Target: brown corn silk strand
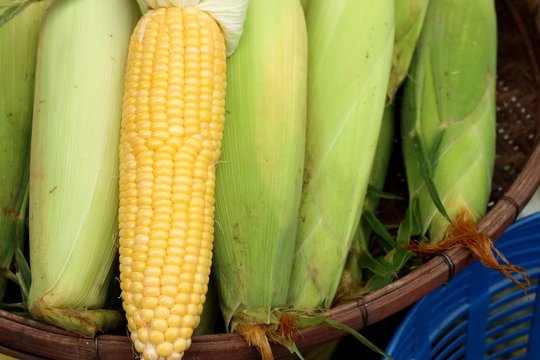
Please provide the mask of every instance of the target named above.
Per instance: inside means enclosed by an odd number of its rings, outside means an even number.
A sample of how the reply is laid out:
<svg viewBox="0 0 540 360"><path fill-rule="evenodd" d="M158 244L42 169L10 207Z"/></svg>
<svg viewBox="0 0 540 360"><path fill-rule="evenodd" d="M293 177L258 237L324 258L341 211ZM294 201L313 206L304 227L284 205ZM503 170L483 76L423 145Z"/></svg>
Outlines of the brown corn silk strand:
<svg viewBox="0 0 540 360"><path fill-rule="evenodd" d="M482 265L488 268L500 271L505 276L524 289L530 285L530 281L523 267L511 264L501 251L498 250L490 237L478 231L475 220L465 211L461 211L456 217L441 240L436 243L411 243L406 247L415 252L421 257L436 255L451 249L459 247L467 248ZM522 275L523 281L518 280L513 274Z"/></svg>
<svg viewBox="0 0 540 360"><path fill-rule="evenodd" d="M254 324L240 324L237 326L237 330L245 340L249 346L254 346L259 352L261 356L262 360L272 360L274 359L270 344L267 336L270 332L270 329L268 325L260 323Z"/></svg>
<svg viewBox="0 0 540 360"><path fill-rule="evenodd" d="M242 323L237 326L237 330L250 346L254 346L260 353L263 360L272 360L274 359L270 344L270 341L274 343L283 345L287 347L292 351L295 349L295 333L297 333L299 327L297 323L300 316L300 314L293 312L281 312L277 326L273 326L260 323L251 323L253 324Z"/></svg>

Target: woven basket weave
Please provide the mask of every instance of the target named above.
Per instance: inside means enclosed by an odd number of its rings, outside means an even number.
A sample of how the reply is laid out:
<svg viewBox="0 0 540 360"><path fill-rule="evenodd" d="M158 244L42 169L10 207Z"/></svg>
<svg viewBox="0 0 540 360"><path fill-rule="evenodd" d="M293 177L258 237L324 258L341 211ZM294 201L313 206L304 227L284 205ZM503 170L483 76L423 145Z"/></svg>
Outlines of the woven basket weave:
<svg viewBox="0 0 540 360"><path fill-rule="evenodd" d="M499 34L497 100L497 154L490 209L479 225L479 231L496 240L514 220L540 184L540 0L496 0ZM123 335L104 334L93 338L82 338L62 330L35 322L0 310L0 352L21 359L102 359L119 360L136 358L126 331ZM339 305L326 313L334 319L357 329L376 323L411 305L465 268L474 259L466 249L454 249L431 259L411 273L380 290L373 293ZM190 349L185 355L185 360L236 359L260 359L258 352L250 348L238 334L217 334L195 337ZM342 337L345 333L325 325L321 325L300 331L296 340L299 349L303 351L320 344ZM273 348L276 359L288 355L288 350L276 344ZM399 217L401 209L394 211Z"/></svg>

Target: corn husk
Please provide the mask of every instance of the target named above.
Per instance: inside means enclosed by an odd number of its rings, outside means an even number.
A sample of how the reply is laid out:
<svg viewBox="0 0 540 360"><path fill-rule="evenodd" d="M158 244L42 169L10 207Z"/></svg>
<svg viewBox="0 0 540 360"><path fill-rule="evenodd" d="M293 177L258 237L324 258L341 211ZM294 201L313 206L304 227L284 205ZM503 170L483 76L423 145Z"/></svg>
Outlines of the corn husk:
<svg viewBox="0 0 540 360"><path fill-rule="evenodd" d="M311 0L306 14L309 44L307 136L302 201L299 215L300 221L296 242L295 262L289 289L289 304L296 309L307 311L331 306L342 273L353 236L358 224L367 188L383 114L394 39L394 24L393 1L376 1L359 0L341 1Z"/></svg>
<svg viewBox="0 0 540 360"><path fill-rule="evenodd" d="M374 161L369 180L369 186L361 216L360 223L355 233L350 249L338 292L337 297L340 301L350 299L370 290L365 287L368 276L364 273L367 269L372 273L393 274L390 264L383 260L372 256L369 249L374 227L372 221L376 221L376 211L382 195L384 187L394 143L395 111L395 105L389 105L385 109Z"/></svg>
<svg viewBox="0 0 540 360"><path fill-rule="evenodd" d="M486 212L490 194L495 155L495 97L497 42L496 13L493 1L439 0L430 3L411 73L411 79L407 82L402 113L403 151L410 199L407 216L398 233L398 244L405 245L414 237L422 242L430 242L433 246L412 247L423 254L436 253L455 246L466 246L485 265L500 270L508 276L517 269L509 264L500 265L493 253L496 249L489 238L477 232L476 224Z"/></svg>
<svg viewBox="0 0 540 360"><path fill-rule="evenodd" d="M429 192L428 184L422 174L417 154L421 149L429 157L433 182L450 220L465 210L476 222L485 213L489 197L494 162L495 140L495 89L496 67L496 21L493 0L474 2L465 0L441 0L431 3L412 69L411 80L407 82L402 113L403 150L410 196L417 201L421 216L421 234L429 234L430 243L441 240L449 225L448 219L439 211Z"/></svg>
<svg viewBox="0 0 540 360"><path fill-rule="evenodd" d="M388 102L392 104L395 94L409 73L409 69L424 22L425 16L428 6L430 0L394 0L395 8L395 40L391 71L388 89Z"/></svg>
<svg viewBox="0 0 540 360"><path fill-rule="evenodd" d="M391 70L387 93L387 106L385 110L383 122L369 184L372 191L368 192L360 224L353 240L345 271L342 276L338 298L342 300L353 298L361 294L376 289L377 284L367 284L368 278L372 274L392 280L397 275L390 262L381 257L374 258L369 250L370 239L375 229L376 237L384 251L390 251L395 247L395 241L377 218L375 213L383 190L388 165L393 148L393 129L395 113L395 97L403 82L408 75L409 68L424 21L429 0L394 0L395 10L395 36ZM367 270L366 274L362 269Z"/></svg>
<svg viewBox="0 0 540 360"><path fill-rule="evenodd" d="M74 1L57 1L50 7L40 36L36 77L33 131L31 147L30 183L30 264L33 278L30 290L29 311L34 318L89 336L115 326L121 319L120 313L110 310L102 309L113 270L113 261L117 255L118 159L118 143L121 113L124 69L130 35L141 13L133 0L78 0Z"/></svg>
<svg viewBox="0 0 540 360"><path fill-rule="evenodd" d="M34 78L39 30L42 18L48 5L46 1L29 6L0 28L0 77L5 90L0 95L0 258L0 303L4 294L5 276L11 278L21 285L24 301L27 294L27 284L17 269L11 265L18 250L22 252L24 244L24 224L27 212L30 146L34 84ZM0 11L0 17L11 10L7 8Z"/></svg>
<svg viewBox="0 0 540 360"><path fill-rule="evenodd" d="M216 214L214 261L213 270L219 294L222 313L228 330L250 333L249 328L257 328L259 324L276 326L272 310L286 306L288 286L293 260L303 170L306 108L307 44L305 24L301 6L298 0L250 0L242 39L236 51L228 60L227 110L221 159L216 172ZM260 338L266 344L265 357L271 356L264 333Z"/></svg>

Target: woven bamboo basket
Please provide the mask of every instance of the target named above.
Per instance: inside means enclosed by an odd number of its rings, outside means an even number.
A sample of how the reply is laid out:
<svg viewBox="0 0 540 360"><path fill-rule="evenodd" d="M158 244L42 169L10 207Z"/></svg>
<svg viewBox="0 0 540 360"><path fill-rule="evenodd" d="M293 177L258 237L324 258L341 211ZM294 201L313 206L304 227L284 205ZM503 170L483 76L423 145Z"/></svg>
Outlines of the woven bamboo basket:
<svg viewBox="0 0 540 360"><path fill-rule="evenodd" d="M479 225L480 232L496 240L515 219L540 184L540 0L497 0L498 27L497 134L497 154L490 209ZM93 359L112 360L135 359L135 353L125 330L119 334L104 334L91 338L86 338L0 310L0 353L20 359ZM327 312L328 316L357 329L379 322L408 307L430 292L446 282L472 262L473 258L467 250L461 248L451 250L429 260L412 272L380 290L348 302L337 305ZM185 355L185 360L236 359L260 359L258 352L252 348L237 334L216 334L194 337L191 348ZM299 349L304 351L321 344L343 337L346 333L325 325L299 331L296 341ZM278 345L273 345L275 358L283 358L289 354L288 350ZM387 214L398 216L402 209L388 209ZM391 176L397 179L395 186L399 188L399 176Z"/></svg>

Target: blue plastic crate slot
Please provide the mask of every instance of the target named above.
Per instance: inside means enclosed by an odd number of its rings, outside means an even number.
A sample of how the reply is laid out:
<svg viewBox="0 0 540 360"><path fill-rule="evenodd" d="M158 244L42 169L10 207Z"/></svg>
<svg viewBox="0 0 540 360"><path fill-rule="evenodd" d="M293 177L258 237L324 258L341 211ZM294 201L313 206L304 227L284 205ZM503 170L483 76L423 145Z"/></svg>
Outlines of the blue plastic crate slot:
<svg viewBox="0 0 540 360"><path fill-rule="evenodd" d="M387 353L397 360L432 360L485 359L540 360L540 354L540 241L540 212L518 221L510 227L497 242L497 247L511 263L524 267L528 272L532 285L526 292L496 271L487 269L477 262L472 264L448 283L428 295L413 306L394 335L387 349Z"/></svg>

